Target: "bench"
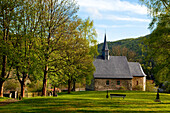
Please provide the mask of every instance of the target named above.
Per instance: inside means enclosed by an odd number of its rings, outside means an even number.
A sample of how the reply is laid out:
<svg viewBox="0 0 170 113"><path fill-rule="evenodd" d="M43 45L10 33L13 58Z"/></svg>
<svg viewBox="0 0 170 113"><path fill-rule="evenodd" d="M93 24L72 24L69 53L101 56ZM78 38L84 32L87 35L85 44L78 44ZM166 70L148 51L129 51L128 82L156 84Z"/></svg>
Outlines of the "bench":
<svg viewBox="0 0 170 113"><path fill-rule="evenodd" d="M123 97L123 99L127 96L123 94L110 94L111 100L113 96L114 97Z"/></svg>

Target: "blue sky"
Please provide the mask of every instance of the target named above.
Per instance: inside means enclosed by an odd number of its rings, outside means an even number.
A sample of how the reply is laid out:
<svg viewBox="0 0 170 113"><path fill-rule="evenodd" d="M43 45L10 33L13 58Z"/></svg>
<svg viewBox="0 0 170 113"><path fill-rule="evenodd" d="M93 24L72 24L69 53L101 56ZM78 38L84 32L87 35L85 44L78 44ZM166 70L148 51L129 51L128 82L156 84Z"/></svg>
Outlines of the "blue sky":
<svg viewBox="0 0 170 113"><path fill-rule="evenodd" d="M76 0L79 7L80 8L78 14L81 18L85 19L88 17L90 17L94 22L94 26L96 30L98 35L97 37L98 43L99 43L103 42L104 38L105 31L106 31L107 37L107 41L113 41L130 38L135 38L149 34L151 32L148 28L148 26L151 21L151 17L148 16L147 10L146 6L142 6L139 2L139 0Z"/></svg>

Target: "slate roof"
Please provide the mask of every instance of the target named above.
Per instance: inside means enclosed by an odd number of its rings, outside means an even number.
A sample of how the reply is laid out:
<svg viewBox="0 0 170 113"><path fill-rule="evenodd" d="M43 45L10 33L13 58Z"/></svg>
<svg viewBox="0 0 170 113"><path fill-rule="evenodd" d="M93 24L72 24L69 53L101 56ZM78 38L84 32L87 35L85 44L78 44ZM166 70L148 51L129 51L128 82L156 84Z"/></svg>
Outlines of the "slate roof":
<svg viewBox="0 0 170 113"><path fill-rule="evenodd" d="M146 76L146 75L143 71L142 67L141 67L140 63L136 62L128 62L131 74L133 75L131 76L142 77Z"/></svg>
<svg viewBox="0 0 170 113"><path fill-rule="evenodd" d="M129 66L128 63L126 56L111 56L110 55L109 60L104 60L104 59L99 57L93 62L95 67L96 67L96 70L94 74L94 78L125 78L132 79L133 77L130 72Z"/></svg>

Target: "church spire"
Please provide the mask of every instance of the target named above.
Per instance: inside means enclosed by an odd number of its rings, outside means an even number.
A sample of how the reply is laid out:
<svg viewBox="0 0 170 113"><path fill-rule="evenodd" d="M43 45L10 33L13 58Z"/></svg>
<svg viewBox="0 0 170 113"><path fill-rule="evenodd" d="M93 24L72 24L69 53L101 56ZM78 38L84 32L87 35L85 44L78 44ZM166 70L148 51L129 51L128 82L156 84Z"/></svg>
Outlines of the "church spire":
<svg viewBox="0 0 170 113"><path fill-rule="evenodd" d="M106 39L106 34L105 32L104 42L102 51L102 55L105 60L109 60L109 51Z"/></svg>
<svg viewBox="0 0 170 113"><path fill-rule="evenodd" d="M107 44L106 38L106 34L105 32L104 43L102 51L107 50L109 50Z"/></svg>

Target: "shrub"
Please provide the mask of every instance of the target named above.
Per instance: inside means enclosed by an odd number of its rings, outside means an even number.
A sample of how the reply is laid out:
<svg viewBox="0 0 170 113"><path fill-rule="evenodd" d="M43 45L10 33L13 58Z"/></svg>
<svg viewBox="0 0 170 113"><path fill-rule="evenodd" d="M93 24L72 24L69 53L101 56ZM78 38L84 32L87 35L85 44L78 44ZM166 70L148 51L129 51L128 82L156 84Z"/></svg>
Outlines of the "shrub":
<svg viewBox="0 0 170 113"><path fill-rule="evenodd" d="M146 91L156 92L157 90L157 86L156 88L155 82L154 84L152 80L147 80L146 83Z"/></svg>
<svg viewBox="0 0 170 113"><path fill-rule="evenodd" d="M143 90L143 87L140 85L138 85L134 87L133 90Z"/></svg>
<svg viewBox="0 0 170 113"><path fill-rule="evenodd" d="M165 91L164 92L170 93L170 82L166 81L165 81L162 86L161 88Z"/></svg>
<svg viewBox="0 0 170 113"><path fill-rule="evenodd" d="M118 89L121 90L125 90L125 87L122 86Z"/></svg>

